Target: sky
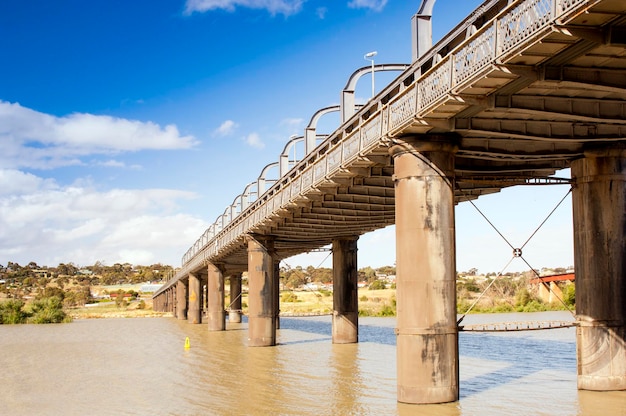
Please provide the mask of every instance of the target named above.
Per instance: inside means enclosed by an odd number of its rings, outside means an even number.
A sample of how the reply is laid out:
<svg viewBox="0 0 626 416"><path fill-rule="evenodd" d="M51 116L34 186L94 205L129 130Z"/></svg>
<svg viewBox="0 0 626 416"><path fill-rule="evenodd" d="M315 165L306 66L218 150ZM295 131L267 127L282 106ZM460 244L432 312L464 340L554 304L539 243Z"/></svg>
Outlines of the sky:
<svg viewBox="0 0 626 416"><path fill-rule="evenodd" d="M339 104L340 92L355 69L370 65L363 55L376 50L375 63L411 63L411 19L421 1L387 0L65 0L53 1L15 0L0 3L0 262L54 266L70 262L82 266L101 263L161 264L180 265L182 255L269 163L275 163L291 135L301 135L313 114L321 108ZM571 195L563 202L531 241L524 243L569 190L564 186L518 187L456 206L457 271L477 268L480 272L523 271L529 268L520 258L512 259L512 250L483 218L480 210L516 248L524 246L523 257L532 267L567 267L573 264ZM360 237L358 267L395 265L395 231L393 226ZM437 0L433 13L433 36L435 43L481 3L477 0ZM286 266L333 266L327 252L287 258ZM365 102L371 94L371 77L365 74L356 86L356 102ZM338 116L331 114L320 119L317 133L330 133L339 126ZM399 74L378 72L375 77L377 92Z"/></svg>

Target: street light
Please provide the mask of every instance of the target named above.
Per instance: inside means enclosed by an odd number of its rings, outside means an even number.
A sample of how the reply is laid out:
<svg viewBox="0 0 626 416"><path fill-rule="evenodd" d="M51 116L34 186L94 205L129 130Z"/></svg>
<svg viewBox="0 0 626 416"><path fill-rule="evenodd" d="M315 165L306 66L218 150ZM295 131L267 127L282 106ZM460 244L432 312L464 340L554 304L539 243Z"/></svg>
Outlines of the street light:
<svg viewBox="0 0 626 416"><path fill-rule="evenodd" d="M374 61L373 57L377 55L377 51L373 51L364 55L364 59L366 60L370 60L371 62L371 67L372 87L372 97L374 97L375 91L375 86L374 71L375 73L374 66Z"/></svg>

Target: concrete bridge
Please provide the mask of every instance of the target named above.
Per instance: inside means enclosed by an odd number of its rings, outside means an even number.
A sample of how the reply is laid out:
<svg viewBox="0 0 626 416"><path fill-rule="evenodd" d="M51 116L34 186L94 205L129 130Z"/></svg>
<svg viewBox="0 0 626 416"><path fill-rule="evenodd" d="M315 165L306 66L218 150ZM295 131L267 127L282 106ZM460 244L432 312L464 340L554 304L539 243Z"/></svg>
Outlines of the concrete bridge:
<svg viewBox="0 0 626 416"><path fill-rule="evenodd" d="M544 276L540 276L529 280L529 284L536 284L538 289L538 296L544 303L553 303L560 302L563 298L563 293L561 289L558 285L558 282L570 282L575 281L575 273L565 273L563 274Z"/></svg>
<svg viewBox="0 0 626 416"><path fill-rule="evenodd" d="M332 338L335 343L358 342L357 242L360 235L392 224L396 224L397 308L397 367L398 401L409 403L438 403L458 400L459 390L455 282L455 204L516 185L570 183L573 188L573 218L577 299L578 387L586 390L626 390L626 2L622 0L487 0L438 43L432 45L431 17L434 0L424 0L413 20L413 63L402 67L399 77L364 105L356 108L349 82L341 96L341 126L328 137L315 134L316 114L302 137L293 139L277 162L268 166L200 237L184 256L176 275L154 295L155 310L173 311L178 318L200 324L203 286L207 286L208 330L225 330L224 280L230 278L232 299L241 292L241 272L247 272L249 283L249 346L274 346L278 323L278 263L285 258L332 244L334 295ZM298 141L305 143L306 155L299 161L289 161L287 149ZM571 167L571 178L554 178L554 172ZM241 319L238 313L232 313L231 322Z"/></svg>

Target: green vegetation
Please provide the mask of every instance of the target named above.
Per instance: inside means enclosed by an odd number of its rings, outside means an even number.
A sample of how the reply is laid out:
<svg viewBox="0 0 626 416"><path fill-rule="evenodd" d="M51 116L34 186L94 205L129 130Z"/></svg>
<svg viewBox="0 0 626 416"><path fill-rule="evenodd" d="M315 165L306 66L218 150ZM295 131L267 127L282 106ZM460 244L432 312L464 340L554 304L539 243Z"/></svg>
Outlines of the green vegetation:
<svg viewBox="0 0 626 416"><path fill-rule="evenodd" d="M18 324L25 323L28 316L23 309L24 305L25 305L23 301L16 299L9 299L0 303L0 324Z"/></svg>
<svg viewBox="0 0 626 416"><path fill-rule="evenodd" d="M32 323L36 324L70 322L71 318L63 310L62 299L56 296L46 297L34 300L32 303L26 304L22 300L11 299L0 302L0 324L11 324Z"/></svg>
<svg viewBox="0 0 626 416"><path fill-rule="evenodd" d="M474 278L464 279L457 282L457 313L466 313L478 297L491 284L484 297L471 309L471 313L495 313L518 312L533 312L563 310L567 309L561 302L545 303L537 296L535 289L539 286L529 284L529 278L534 275L530 273L528 275L514 276L493 276L480 282ZM564 303L572 310L575 306L575 284L562 284L563 298Z"/></svg>
<svg viewBox="0 0 626 416"><path fill-rule="evenodd" d="M281 302L293 303L298 302L299 302L298 296L293 292L289 291L291 292L286 292L281 295Z"/></svg>
<svg viewBox="0 0 626 416"><path fill-rule="evenodd" d="M371 290L381 290L386 289L386 283L382 280L375 280L367 287Z"/></svg>
<svg viewBox="0 0 626 416"><path fill-rule="evenodd" d="M105 308L81 310L86 304L112 301L108 297L95 299L95 295L101 296L109 293L93 286L126 284L135 285L149 281L160 281L166 279L173 271L172 267L155 264L148 266L135 266L117 263L112 266L106 266L99 262L91 266L79 267L71 263L67 264L62 263L55 267L40 266L33 262L21 267L18 263L10 262L5 266L0 266L0 323L43 323L66 322L71 319L70 315L77 317L126 316L151 316L151 301L135 302L140 295L134 290L121 291L121 296L116 298L116 311L110 312Z"/></svg>

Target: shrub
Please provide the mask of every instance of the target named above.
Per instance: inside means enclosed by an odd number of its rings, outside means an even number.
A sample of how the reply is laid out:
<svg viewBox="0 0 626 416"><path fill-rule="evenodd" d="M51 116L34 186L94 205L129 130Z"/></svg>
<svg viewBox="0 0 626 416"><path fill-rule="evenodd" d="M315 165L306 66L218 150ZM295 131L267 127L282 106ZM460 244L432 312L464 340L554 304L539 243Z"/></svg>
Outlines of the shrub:
<svg viewBox="0 0 626 416"><path fill-rule="evenodd" d="M567 284L563 290L563 300L565 304L571 307L575 306L575 285L570 283L571 284Z"/></svg>
<svg viewBox="0 0 626 416"><path fill-rule="evenodd" d="M281 302L290 302L292 303L297 302L299 301L297 296L295 293L291 292L285 292L281 297Z"/></svg>
<svg viewBox="0 0 626 416"><path fill-rule="evenodd" d="M25 323L28 316L23 310L24 302L20 300L14 299L10 299L0 303L0 324L18 324Z"/></svg>
<svg viewBox="0 0 626 416"><path fill-rule="evenodd" d="M396 310L395 305L391 305L385 304L379 313L378 316L385 317L391 316L395 316L396 314Z"/></svg>
<svg viewBox="0 0 626 416"><path fill-rule="evenodd" d="M384 289L386 288L386 284L384 281L380 280L375 280L370 284L368 288L371 290L379 290Z"/></svg>
<svg viewBox="0 0 626 416"><path fill-rule="evenodd" d="M62 300L56 296L45 298L33 301L33 303L29 305L31 312L28 322L37 324L66 322L69 320L62 307Z"/></svg>

